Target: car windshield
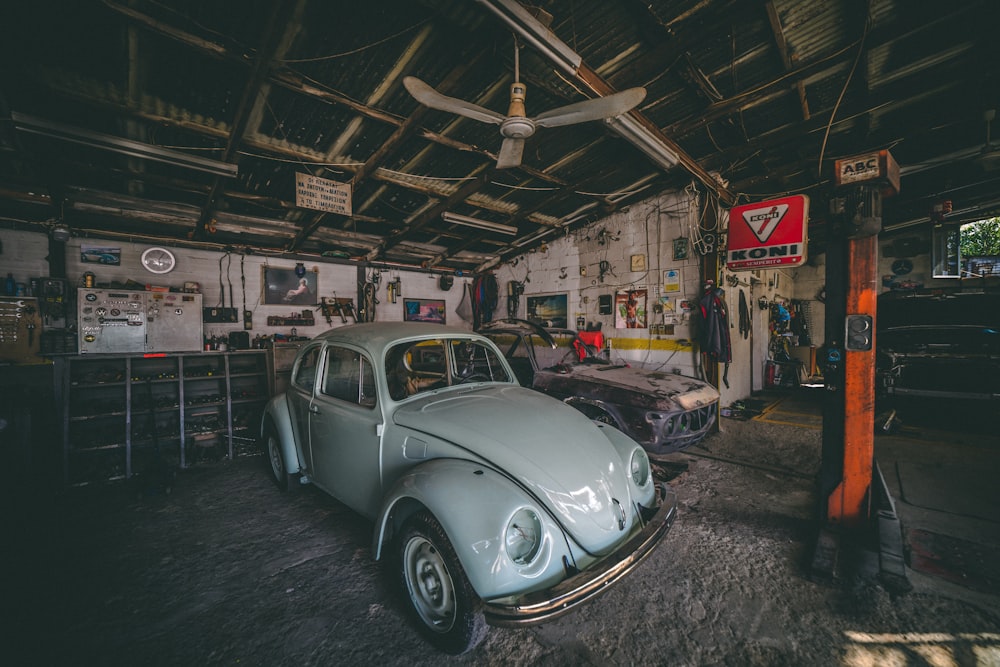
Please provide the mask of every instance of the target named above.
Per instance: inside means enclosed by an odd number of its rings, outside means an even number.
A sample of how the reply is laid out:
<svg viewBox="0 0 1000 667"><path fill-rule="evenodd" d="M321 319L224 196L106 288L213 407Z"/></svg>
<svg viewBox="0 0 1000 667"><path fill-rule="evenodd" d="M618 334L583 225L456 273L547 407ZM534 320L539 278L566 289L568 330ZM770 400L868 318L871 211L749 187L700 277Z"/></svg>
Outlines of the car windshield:
<svg viewBox="0 0 1000 667"><path fill-rule="evenodd" d="M549 368L558 364L571 362L575 359L572 354L572 336L559 333L552 333L552 338L557 345L554 349L542 338L534 334L529 334L525 336L526 341L532 346L539 368Z"/></svg>
<svg viewBox="0 0 1000 667"><path fill-rule="evenodd" d="M481 382L510 382L511 378L504 363L491 347L481 341L462 338L411 341L403 342L391 347L386 355L385 368L390 397L394 400L401 400L416 394L458 384Z"/></svg>

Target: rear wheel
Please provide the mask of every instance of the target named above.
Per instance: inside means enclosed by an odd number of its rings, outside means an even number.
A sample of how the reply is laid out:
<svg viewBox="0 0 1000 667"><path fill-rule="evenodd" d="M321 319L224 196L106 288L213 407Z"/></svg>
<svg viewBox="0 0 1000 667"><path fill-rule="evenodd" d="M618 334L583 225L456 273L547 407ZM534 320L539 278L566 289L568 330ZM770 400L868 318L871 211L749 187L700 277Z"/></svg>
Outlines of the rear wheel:
<svg viewBox="0 0 1000 667"><path fill-rule="evenodd" d="M269 425L265 430L264 441L265 453L268 460L272 479L280 490L285 492L295 488L295 480L293 475L288 472L288 463L285 458L278 435L273 426Z"/></svg>
<svg viewBox="0 0 1000 667"><path fill-rule="evenodd" d="M473 649L485 638L488 629L482 611L482 603L471 587L451 544L437 520L428 512L419 512L407 521L396 544L401 588L408 603L408 609L422 635L439 650L451 654L463 654Z"/></svg>

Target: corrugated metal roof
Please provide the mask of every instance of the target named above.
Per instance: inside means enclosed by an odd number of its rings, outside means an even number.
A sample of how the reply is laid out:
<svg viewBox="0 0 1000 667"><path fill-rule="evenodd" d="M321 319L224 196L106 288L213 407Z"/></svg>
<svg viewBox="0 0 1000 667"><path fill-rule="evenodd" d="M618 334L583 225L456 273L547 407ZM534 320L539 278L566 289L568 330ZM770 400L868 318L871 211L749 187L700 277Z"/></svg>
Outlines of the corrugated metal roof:
<svg viewBox="0 0 1000 667"><path fill-rule="evenodd" d="M7 221L42 223L54 217L93 233L140 233L165 240L255 245L260 251L343 251L360 258L470 270L526 252L541 229L579 226L659 190L695 182L700 189L718 188L708 171L718 171L729 185L722 199L801 191L820 198L830 193L832 159L890 146L901 166L942 164L914 170L884 213L889 224L926 215L929 201L954 189L969 217L996 216L998 175L977 158L986 134L982 113L1000 103L1000 65L994 53L989 0L944 4L872 0L734 2L730 0L627 2L542 0L524 7L550 23L552 34L583 59L580 72L571 75L520 39L520 70L529 116L615 90L644 85L648 95L637 109L685 159L688 167L662 168L600 121L539 130L526 143L520 168L493 170L502 139L497 126L422 107L402 86L403 76L417 76L445 94L505 114L516 49L511 27L485 6L509 0L384 0L373 3L150 0L67 3L45 0L10 9L0 94L0 216ZM174 151L238 164L238 177L226 178L66 140L74 134L140 142L155 151ZM353 215L324 214L295 206L296 172L353 183ZM447 224L439 215L445 210L515 226L514 236ZM59 139L28 131L9 114L57 124Z"/></svg>

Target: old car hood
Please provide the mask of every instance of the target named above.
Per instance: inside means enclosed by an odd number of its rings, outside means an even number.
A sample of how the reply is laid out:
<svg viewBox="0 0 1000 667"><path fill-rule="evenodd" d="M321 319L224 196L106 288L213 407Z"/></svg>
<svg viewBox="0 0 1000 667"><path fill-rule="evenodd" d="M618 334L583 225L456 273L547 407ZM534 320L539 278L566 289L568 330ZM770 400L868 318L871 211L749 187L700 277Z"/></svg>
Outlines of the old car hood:
<svg viewBox="0 0 1000 667"><path fill-rule="evenodd" d="M621 460L615 449L597 427L579 412L555 399L516 385L491 385L447 390L416 400L397 409L393 418L396 424L441 438L467 449L517 480L556 516L567 532L583 547L592 553L600 554L611 549L629 533L635 519L627 480L628 462Z"/></svg>
<svg viewBox="0 0 1000 667"><path fill-rule="evenodd" d="M675 374L632 367L595 364L559 365L539 372L535 376L535 387L541 389L551 389L559 393L558 387L564 385L584 381L591 386L600 385L618 392L634 392L646 397L674 402L686 411L712 404L719 399L719 393L714 387L697 379Z"/></svg>

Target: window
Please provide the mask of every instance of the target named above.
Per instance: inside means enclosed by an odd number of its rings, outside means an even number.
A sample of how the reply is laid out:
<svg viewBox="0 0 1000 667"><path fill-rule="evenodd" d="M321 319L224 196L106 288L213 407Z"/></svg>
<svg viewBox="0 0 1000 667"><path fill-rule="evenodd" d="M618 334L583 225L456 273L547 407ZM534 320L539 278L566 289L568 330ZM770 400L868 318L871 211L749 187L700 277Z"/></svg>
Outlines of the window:
<svg viewBox="0 0 1000 667"><path fill-rule="evenodd" d="M314 347L302 356L296 369L293 384L298 387L311 393L313 389L318 361L320 348Z"/></svg>
<svg viewBox="0 0 1000 667"><path fill-rule="evenodd" d="M331 346L327 349L327 359L322 394L366 407L374 407L376 403L375 383L372 364L360 353L346 348Z"/></svg>
<svg viewBox="0 0 1000 667"><path fill-rule="evenodd" d="M572 335L553 332L551 335L557 346L554 350L539 336L532 334L529 336L536 359L539 368L550 368L567 360L567 356L572 349L571 344L573 339Z"/></svg>
<svg viewBox="0 0 1000 667"><path fill-rule="evenodd" d="M932 229L932 265L934 278L960 278L959 270L961 261L960 250L960 227L956 225L946 226L937 225Z"/></svg>
<svg viewBox="0 0 1000 667"><path fill-rule="evenodd" d="M494 351L492 347L482 342L465 339L430 340L402 343L391 348L386 355L386 373L390 397L394 400L402 400L415 394L461 383L490 381L509 382L510 378L501 358Z"/></svg>
<svg viewBox="0 0 1000 667"><path fill-rule="evenodd" d="M453 375L457 382L492 381L506 382L510 380L504 366L492 349L481 342L466 340L452 340L451 345L455 360L455 369Z"/></svg>

